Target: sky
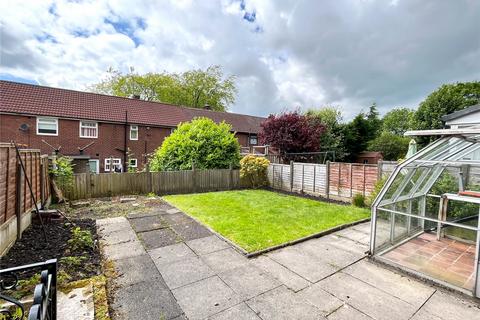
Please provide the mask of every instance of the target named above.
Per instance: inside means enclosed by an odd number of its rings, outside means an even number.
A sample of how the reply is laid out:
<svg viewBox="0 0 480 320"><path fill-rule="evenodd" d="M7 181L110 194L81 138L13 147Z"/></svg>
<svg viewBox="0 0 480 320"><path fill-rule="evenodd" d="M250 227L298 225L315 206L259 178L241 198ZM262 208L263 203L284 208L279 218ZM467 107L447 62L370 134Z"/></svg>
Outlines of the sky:
<svg viewBox="0 0 480 320"><path fill-rule="evenodd" d="M480 80L480 0L318 0L304 1L277 0L135 1L112 0L108 1L16 1L0 0L0 79L80 90L104 79L109 68L126 72L132 67L138 72L179 72L221 64L226 75L235 75L238 93L235 103L229 111L262 116L287 110L318 108L329 105L339 107L347 120L376 102L382 114L395 107L415 107L431 92L444 83Z"/></svg>

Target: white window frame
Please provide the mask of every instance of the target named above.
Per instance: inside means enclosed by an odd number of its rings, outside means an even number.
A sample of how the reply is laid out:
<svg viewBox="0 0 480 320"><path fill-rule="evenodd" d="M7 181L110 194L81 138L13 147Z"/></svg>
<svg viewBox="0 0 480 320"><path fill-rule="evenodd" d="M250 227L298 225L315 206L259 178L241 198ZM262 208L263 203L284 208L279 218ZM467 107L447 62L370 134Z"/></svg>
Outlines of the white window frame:
<svg viewBox="0 0 480 320"><path fill-rule="evenodd" d="M258 145L258 136L257 134L253 134L249 136L249 145ZM254 137L255 137L256 143L254 144L251 143L251 139Z"/></svg>
<svg viewBox="0 0 480 320"><path fill-rule="evenodd" d="M99 159L89 159L88 161L89 163L92 162L96 162L96 172L94 173L99 174L100 166L100 164ZM90 164L89 165L89 171L90 169ZM90 173L92 172L91 170Z"/></svg>
<svg viewBox="0 0 480 320"><path fill-rule="evenodd" d="M133 168L137 168L138 164L138 162L136 158L130 158L129 161L128 166L129 164L129 167ZM134 165L131 164L132 161L134 161Z"/></svg>
<svg viewBox="0 0 480 320"><path fill-rule="evenodd" d="M79 123L79 134L80 138L98 138L98 122L86 120L80 120ZM95 123L95 136L86 136L82 135L82 129L83 125L82 125L84 122ZM86 127L89 128L94 128L92 127Z"/></svg>
<svg viewBox="0 0 480 320"><path fill-rule="evenodd" d="M37 117L36 120L36 133L37 135L54 136L58 136L59 132L58 118L46 117ZM56 132L55 134L51 133L43 133L39 132L39 123L42 122L42 119L54 120L55 122L56 128Z"/></svg>
<svg viewBox="0 0 480 320"><path fill-rule="evenodd" d="M138 140L139 136L139 129L138 125L130 125L130 140ZM132 138L132 132L136 132L137 134L136 138Z"/></svg>
<svg viewBox="0 0 480 320"><path fill-rule="evenodd" d="M104 171L107 172L115 172L111 170L110 161L111 160L112 160L114 165L116 165L117 162L118 164L118 165L122 166L122 159L118 158L105 158L104 161ZM124 171L122 167L122 172Z"/></svg>

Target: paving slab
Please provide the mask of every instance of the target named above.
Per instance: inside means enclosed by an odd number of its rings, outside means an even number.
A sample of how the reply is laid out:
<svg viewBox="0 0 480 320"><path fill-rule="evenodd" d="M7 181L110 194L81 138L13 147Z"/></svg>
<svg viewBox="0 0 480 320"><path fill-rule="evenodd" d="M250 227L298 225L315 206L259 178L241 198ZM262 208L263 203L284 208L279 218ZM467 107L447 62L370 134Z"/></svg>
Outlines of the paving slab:
<svg viewBox="0 0 480 320"><path fill-rule="evenodd" d="M323 290L322 287L321 282L311 285L303 290L297 293L297 296L313 305L319 309L323 316L327 316L328 315L340 307L345 303L331 294Z"/></svg>
<svg viewBox="0 0 480 320"><path fill-rule="evenodd" d="M366 256L366 252L368 249L368 245L359 243L360 242L353 241L347 238L339 236L336 233L323 237L313 240L319 243L324 243L334 247L351 253L355 255L360 258Z"/></svg>
<svg viewBox="0 0 480 320"><path fill-rule="evenodd" d="M186 224L191 223L196 221L192 219L192 218L182 212L177 212L179 213L168 214L164 216L165 220L169 222L169 224L173 225L178 224Z"/></svg>
<svg viewBox="0 0 480 320"><path fill-rule="evenodd" d="M217 251L228 248L231 246L226 242L215 235L205 237L188 241L185 243L198 255L202 255Z"/></svg>
<svg viewBox="0 0 480 320"><path fill-rule="evenodd" d="M360 231L353 229L345 229L335 233L338 236L346 238L353 241L358 242L364 245L368 245L370 240L370 235Z"/></svg>
<svg viewBox="0 0 480 320"><path fill-rule="evenodd" d="M407 276L396 273L390 270L375 264L367 260L363 260L351 266L342 271L373 286L415 306L419 307L434 293L435 288L415 280Z"/></svg>
<svg viewBox="0 0 480 320"><path fill-rule="evenodd" d="M162 217L158 215L154 215L156 216L151 216L132 219L129 219L131 225L135 231L136 232L141 232L150 231L162 228L168 227L168 225L166 221L162 219Z"/></svg>
<svg viewBox="0 0 480 320"><path fill-rule="evenodd" d="M113 218L97 219L96 222L97 229L100 235L103 235L108 233L122 230L126 230L130 229L130 225L125 217L117 217Z"/></svg>
<svg viewBox="0 0 480 320"><path fill-rule="evenodd" d="M132 257L138 256L142 255L146 253L144 248L138 239L137 241L133 241L129 242L105 246L103 247L103 251L107 259L113 260L117 260Z"/></svg>
<svg viewBox="0 0 480 320"><path fill-rule="evenodd" d="M434 315L423 309L421 309L409 320L448 320L447 318L443 319Z"/></svg>
<svg viewBox="0 0 480 320"><path fill-rule="evenodd" d="M480 319L480 306L469 299L463 299L452 294L448 294L438 289L429 300L425 304L422 308L421 311L438 317L445 320L453 320Z"/></svg>
<svg viewBox="0 0 480 320"><path fill-rule="evenodd" d="M185 313L188 319L192 320L199 319L203 319L218 313L231 307L241 302L241 298L218 277L214 276L209 278L199 281L187 286L181 287L172 291L179 304Z"/></svg>
<svg viewBox="0 0 480 320"><path fill-rule="evenodd" d="M155 281L147 281L134 284L117 291L114 299L113 308L118 315L117 319L125 320L130 319L155 320L163 319L168 320L175 318L183 314L183 313L169 289L165 287L160 283Z"/></svg>
<svg viewBox="0 0 480 320"><path fill-rule="evenodd" d="M366 222L364 223L358 224L349 228L346 229L349 230L351 229L362 232L366 234L370 235L371 229L371 227L370 222Z"/></svg>
<svg viewBox="0 0 480 320"><path fill-rule="evenodd" d="M170 289L175 289L212 276L216 274L199 258L195 257L180 260L167 264L158 265L158 269Z"/></svg>
<svg viewBox="0 0 480 320"><path fill-rule="evenodd" d="M246 264L237 268L226 271L218 275L229 287L246 299L254 297L260 294L280 286L282 284L269 275L264 271L250 264Z"/></svg>
<svg viewBox="0 0 480 320"><path fill-rule="evenodd" d="M209 236L213 235L211 231L210 231L205 227L198 223L194 221L194 222L183 224L177 224L171 225L171 228L186 241L192 240Z"/></svg>
<svg viewBox="0 0 480 320"><path fill-rule="evenodd" d="M239 304L219 313L207 319L210 320L261 320L256 314L253 310L244 303Z"/></svg>
<svg viewBox="0 0 480 320"><path fill-rule="evenodd" d="M218 273L226 271L232 269L237 268L248 263L249 263L248 259L244 256L231 248L218 251L205 255L201 257L209 267L213 270Z"/></svg>
<svg viewBox="0 0 480 320"><path fill-rule="evenodd" d="M153 211L147 212L134 212L127 214L127 218L130 219L144 218L145 217L159 216L167 214L166 211L158 208L155 208L151 210Z"/></svg>
<svg viewBox="0 0 480 320"><path fill-rule="evenodd" d="M184 242L158 248L148 251L148 253L151 257L154 263L158 266L170 263L187 258L195 257L195 254Z"/></svg>
<svg viewBox="0 0 480 320"><path fill-rule="evenodd" d="M305 301L301 299L294 293L284 286L281 286L254 298L246 302L249 307L252 308L259 317L264 320L281 320L283 319L288 320L297 319L305 320L314 319L316 320L321 319L325 319L317 308Z"/></svg>
<svg viewBox="0 0 480 320"><path fill-rule="evenodd" d="M67 320L94 320L94 311L93 291L92 284L89 282L87 285L81 288L76 288L66 293L58 291L57 297L58 319Z"/></svg>
<svg viewBox="0 0 480 320"><path fill-rule="evenodd" d="M310 282L296 274L291 271L273 260L266 256L261 256L251 260L252 264L268 273L272 276L290 289L296 292L308 286Z"/></svg>
<svg viewBox="0 0 480 320"><path fill-rule="evenodd" d="M137 240L137 237L134 231L130 229L126 229L115 231L110 232L102 234L99 238L101 243L106 246L116 244L135 241Z"/></svg>
<svg viewBox="0 0 480 320"><path fill-rule="evenodd" d="M327 317L327 319L332 320L371 320L374 319L362 313L356 309L352 307L347 304L345 304Z"/></svg>
<svg viewBox="0 0 480 320"><path fill-rule="evenodd" d="M170 209L166 209L166 213L169 214L181 213L181 211L180 210L176 208L170 207Z"/></svg>
<svg viewBox="0 0 480 320"><path fill-rule="evenodd" d="M362 312L373 318L380 320L401 320L408 319L417 311L416 307L387 293L347 274L340 272L319 282L323 290L327 291Z"/></svg>
<svg viewBox="0 0 480 320"><path fill-rule="evenodd" d="M143 242L147 250L153 249L170 245L180 242L181 240L172 230L168 228L161 229L155 230L139 233L137 235Z"/></svg>
<svg viewBox="0 0 480 320"><path fill-rule="evenodd" d="M164 283L162 278L159 272L155 266L152 260L148 254L145 254L137 256L123 259L115 260L115 268L117 272L118 276L115 281L118 285L125 286L131 285L137 283L144 281L156 281Z"/></svg>
<svg viewBox="0 0 480 320"><path fill-rule="evenodd" d="M266 255L267 256L310 282L316 282L336 272L338 268L332 266L326 263L318 257L297 249L293 246L282 249Z"/></svg>

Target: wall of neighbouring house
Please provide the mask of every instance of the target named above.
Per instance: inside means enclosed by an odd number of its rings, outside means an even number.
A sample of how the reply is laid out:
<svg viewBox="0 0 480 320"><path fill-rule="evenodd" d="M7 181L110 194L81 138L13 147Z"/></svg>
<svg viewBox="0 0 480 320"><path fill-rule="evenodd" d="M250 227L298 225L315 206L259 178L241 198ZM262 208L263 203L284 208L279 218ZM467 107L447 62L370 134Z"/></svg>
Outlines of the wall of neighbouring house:
<svg viewBox="0 0 480 320"><path fill-rule="evenodd" d="M4 255L22 232L31 224L31 211L34 207L34 201L27 183L27 178L31 185L33 193L39 207L43 203L47 202L50 196L50 185L48 171L48 159L46 155L41 156L40 150L31 150L33 149L20 150L20 154L25 168L25 172L21 169L20 162L16 154L15 148L9 143L0 143L0 256Z"/></svg>
<svg viewBox="0 0 480 320"><path fill-rule="evenodd" d="M79 155L79 149L94 141L94 144L84 150L84 155L89 155L91 159L99 159L100 168L100 172L104 172L104 167L105 159L110 158L119 158L124 160L125 128L127 136L127 148L130 149L131 157L137 159L138 169L142 169L146 163L147 159L147 155L153 152L162 144L164 139L171 133L172 128L147 126L138 126L139 130L139 135L138 140L130 140L129 135L130 129L129 125L100 122L98 124L98 138L80 138L79 131L79 120L59 119L58 125L59 127L58 136L36 135L36 116L31 116L0 114L0 141L8 142L12 140L29 148L39 149L43 153L51 154L53 151L51 147L41 141L44 140L56 148L61 146L60 153L64 155ZM239 143L243 146L248 146L248 134L244 133L236 133ZM22 124L27 124L29 129L26 132L19 129Z"/></svg>

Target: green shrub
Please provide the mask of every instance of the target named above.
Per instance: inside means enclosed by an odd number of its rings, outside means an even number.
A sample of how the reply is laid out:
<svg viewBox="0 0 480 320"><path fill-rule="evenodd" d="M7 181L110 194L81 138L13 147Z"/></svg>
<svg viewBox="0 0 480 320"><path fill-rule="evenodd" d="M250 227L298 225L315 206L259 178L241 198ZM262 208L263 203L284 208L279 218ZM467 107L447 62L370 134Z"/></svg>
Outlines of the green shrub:
<svg viewBox="0 0 480 320"><path fill-rule="evenodd" d="M67 191L72 187L73 181L73 168L72 159L68 157L63 156L55 158L52 162L52 166L50 170L50 174L52 175L58 186L62 191Z"/></svg>
<svg viewBox="0 0 480 320"><path fill-rule="evenodd" d="M224 122L217 124L209 118L196 118L190 122L182 123L171 135L166 138L161 146L155 152L150 161L150 168L152 171L175 170L187 170L192 169L192 163L198 169L228 168L232 165L237 168L240 158L240 147L235 135L231 131L231 126Z"/></svg>
<svg viewBox="0 0 480 320"><path fill-rule="evenodd" d="M268 184L267 173L267 169L270 163L266 158L252 155L248 155L240 160L240 177L248 180L253 188L257 188Z"/></svg>
<svg viewBox="0 0 480 320"><path fill-rule="evenodd" d="M388 178L389 177L384 176L383 177L376 181L373 191L366 197L365 201L365 205L369 207L371 207L377 196L385 184Z"/></svg>
<svg viewBox="0 0 480 320"><path fill-rule="evenodd" d="M357 207L362 208L366 206L365 201L365 196L362 194L355 194L352 200L352 204Z"/></svg>
<svg viewBox="0 0 480 320"><path fill-rule="evenodd" d="M75 227L72 231L72 238L68 240L69 247L73 250L77 250L92 249L94 246L94 241L91 232L88 230L83 230L79 227Z"/></svg>

